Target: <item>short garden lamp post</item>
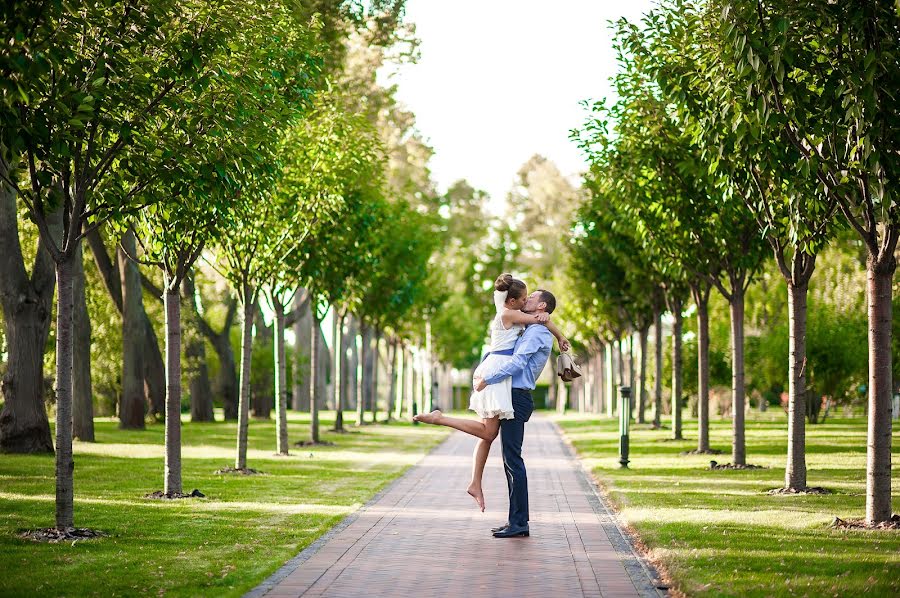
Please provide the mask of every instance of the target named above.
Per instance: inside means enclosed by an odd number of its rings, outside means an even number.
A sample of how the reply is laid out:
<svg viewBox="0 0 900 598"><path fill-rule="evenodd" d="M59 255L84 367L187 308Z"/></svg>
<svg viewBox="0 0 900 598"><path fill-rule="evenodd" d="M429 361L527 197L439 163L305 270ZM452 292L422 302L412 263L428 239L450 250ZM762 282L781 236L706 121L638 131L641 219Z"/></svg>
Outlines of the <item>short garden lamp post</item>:
<svg viewBox="0 0 900 598"><path fill-rule="evenodd" d="M619 434L620 432L619 461L622 468L627 468L629 461L629 430L631 406L631 389L627 386L620 386L619 389L620 402L619 407Z"/></svg>

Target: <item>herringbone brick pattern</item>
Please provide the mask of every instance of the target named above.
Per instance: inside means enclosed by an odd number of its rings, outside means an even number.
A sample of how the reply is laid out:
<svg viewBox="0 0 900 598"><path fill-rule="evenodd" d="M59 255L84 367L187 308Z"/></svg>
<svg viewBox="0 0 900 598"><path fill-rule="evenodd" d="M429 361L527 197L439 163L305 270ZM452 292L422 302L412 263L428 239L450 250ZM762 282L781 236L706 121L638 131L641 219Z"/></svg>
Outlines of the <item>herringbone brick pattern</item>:
<svg viewBox="0 0 900 598"><path fill-rule="evenodd" d="M485 475L486 513L481 513L466 492L475 440L461 432L455 433L346 527L264 595L271 598L319 596L357 598L361 596L486 597L503 596L530 597L560 597L564 596L611 597L639 595L604 529L579 476L578 465L566 450L554 425L536 416L527 424L523 454L528 468L531 515L530 538L494 539L488 528L506 522L507 492L498 439L494 444Z"/></svg>

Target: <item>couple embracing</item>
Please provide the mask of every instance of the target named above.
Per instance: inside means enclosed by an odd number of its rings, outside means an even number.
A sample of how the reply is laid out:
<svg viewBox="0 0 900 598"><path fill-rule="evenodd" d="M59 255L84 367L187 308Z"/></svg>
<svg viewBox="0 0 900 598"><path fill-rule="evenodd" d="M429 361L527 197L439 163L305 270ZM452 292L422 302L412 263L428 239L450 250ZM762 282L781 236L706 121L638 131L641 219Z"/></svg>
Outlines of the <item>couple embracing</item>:
<svg viewBox="0 0 900 598"><path fill-rule="evenodd" d="M526 465L521 455L525 424L533 412L532 390L550 355L554 337L558 340L561 351L568 351L569 343L549 317L556 307L556 300L551 292L539 289L528 295L525 283L504 273L495 282L494 300L496 315L490 324L491 338L490 351L474 372L470 409L476 412L481 421L445 416L439 409L416 417L418 421L455 428L478 438L473 458L473 476L467 491L484 512L485 505L482 487L482 477L492 441L500 434L503 460L509 492L509 512L507 524L491 529L495 538L529 536L529 517Z"/></svg>

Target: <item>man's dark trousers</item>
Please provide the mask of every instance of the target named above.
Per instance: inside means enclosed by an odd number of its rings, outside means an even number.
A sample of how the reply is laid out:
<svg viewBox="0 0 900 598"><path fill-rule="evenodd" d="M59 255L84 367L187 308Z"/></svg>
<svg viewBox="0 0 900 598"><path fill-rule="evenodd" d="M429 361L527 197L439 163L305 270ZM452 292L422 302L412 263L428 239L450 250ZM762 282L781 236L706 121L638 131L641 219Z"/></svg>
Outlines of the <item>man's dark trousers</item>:
<svg viewBox="0 0 900 598"><path fill-rule="evenodd" d="M515 415L514 419L501 419L501 436L503 461L509 490L509 511L508 522L511 528L518 528L527 527L529 519L527 477L525 464L521 454L524 432L524 424L529 420L534 408L531 392L526 389L512 388L512 401Z"/></svg>

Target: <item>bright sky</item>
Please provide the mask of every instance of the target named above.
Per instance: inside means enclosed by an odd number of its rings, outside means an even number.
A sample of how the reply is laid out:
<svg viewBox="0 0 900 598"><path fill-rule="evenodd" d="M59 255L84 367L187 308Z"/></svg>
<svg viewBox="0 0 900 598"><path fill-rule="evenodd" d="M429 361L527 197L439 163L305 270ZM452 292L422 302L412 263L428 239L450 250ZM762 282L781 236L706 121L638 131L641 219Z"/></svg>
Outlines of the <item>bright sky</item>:
<svg viewBox="0 0 900 598"><path fill-rule="evenodd" d="M576 175L586 168L575 145L568 140L569 130L582 124L585 115L578 101L613 96L608 79L615 71L615 59L607 23L623 16L635 21L652 6L651 0L558 0L552 2L529 0L457 0L449 3L432 0L408 0L407 20L416 24L422 56L418 64L401 67L396 74L399 99L416 114L418 128L437 151L430 165L441 191L457 179L466 178L473 186L486 190L492 197L491 211L500 214L517 169L532 155L538 152L554 161L566 175Z"/></svg>

